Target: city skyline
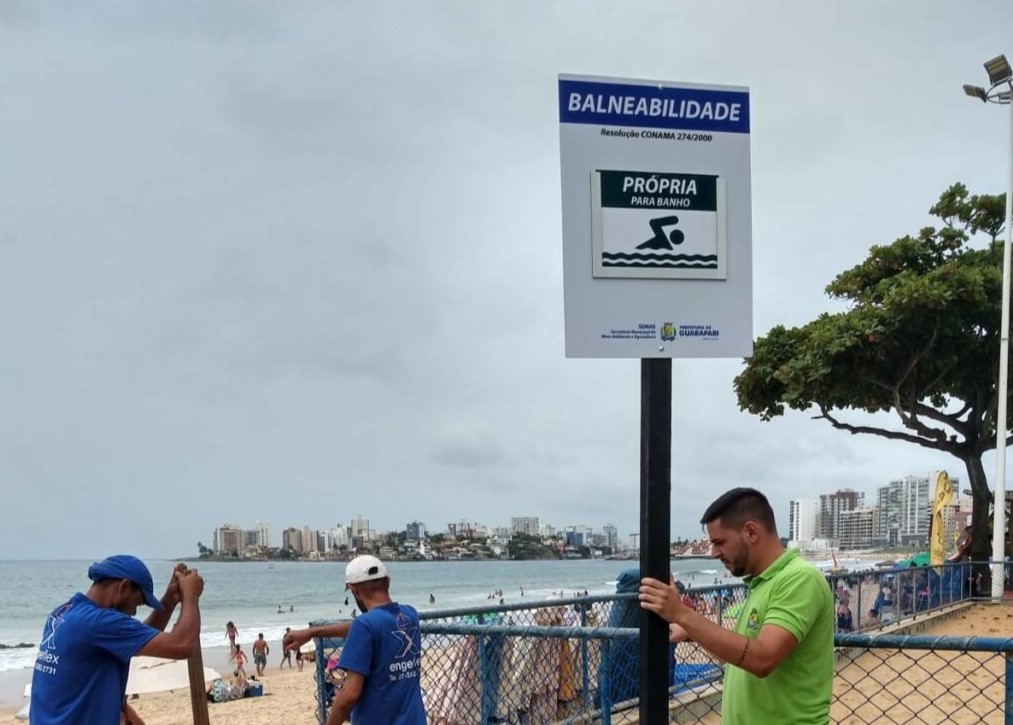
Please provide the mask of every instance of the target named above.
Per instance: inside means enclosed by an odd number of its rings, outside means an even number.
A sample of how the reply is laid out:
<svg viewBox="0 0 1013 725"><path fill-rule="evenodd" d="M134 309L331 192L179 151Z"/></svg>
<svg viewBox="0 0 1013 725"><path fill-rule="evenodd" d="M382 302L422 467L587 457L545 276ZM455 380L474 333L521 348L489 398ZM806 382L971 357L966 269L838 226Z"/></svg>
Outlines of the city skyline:
<svg viewBox="0 0 1013 725"><path fill-rule="evenodd" d="M304 550L329 551L331 546L321 544L323 535L345 547L357 548L356 539L361 540L358 546L394 534L405 533L408 540L419 540L440 535L469 538L509 538L514 534L542 537L549 537L577 533L587 536L604 536L613 548L618 541L619 531L614 524L606 523L599 529L586 525L572 524L560 527L540 522L538 517L524 516L511 518L510 526L492 526L479 522L462 521L449 523L441 530L430 529L425 523L414 519L397 529L377 529L370 526L369 519L358 514L348 525L339 522L329 527L314 527L307 524L300 526L289 525L284 527L277 547L272 539L270 524L257 520L250 529L231 521L214 528L211 538L212 546L207 546L198 540L199 550L232 551L260 548L291 548L300 553Z"/></svg>
<svg viewBox="0 0 1013 725"><path fill-rule="evenodd" d="M858 490L845 486L830 486L814 498L795 498L788 500L788 512L779 512L775 506L775 518L787 520L787 526L778 524L779 535L788 540L826 539L839 542L842 533L839 529L842 518L847 521L846 548L871 548L875 539L876 545L897 545L927 538L932 495L939 470L923 475L909 473L876 486L871 492ZM572 523L560 526L530 515L511 516L509 526L464 519L446 523L443 528L434 527L416 518L410 519L399 527L389 528L372 527L369 516L358 515L350 518L347 526L339 521L330 526L303 524L286 526L284 530L333 531L340 527L348 530L348 537L367 535L368 539L416 527L426 535L467 531L472 535L495 536L504 532L520 532L530 535L549 536L568 531L599 532L613 528L619 541L628 542L635 549L639 531L624 531L610 521L597 527L588 524ZM903 522L895 522L883 541L878 540L883 526L870 512L885 508L884 491L913 485L917 487L913 503L908 503ZM960 476L951 476L955 494L949 508L970 510L970 498L960 493ZM810 525L812 536L800 536L804 529L799 522L800 502L810 502L813 506ZM696 541L707 537L672 530L670 541ZM950 515L946 524L948 533L952 534L956 521ZM868 539L868 546L850 546L856 536L864 542ZM821 510L821 502L830 501L829 509ZM877 503L867 504L866 500L870 493ZM271 527L256 520L254 526ZM898 505L897 496L894 492L894 506Z"/></svg>

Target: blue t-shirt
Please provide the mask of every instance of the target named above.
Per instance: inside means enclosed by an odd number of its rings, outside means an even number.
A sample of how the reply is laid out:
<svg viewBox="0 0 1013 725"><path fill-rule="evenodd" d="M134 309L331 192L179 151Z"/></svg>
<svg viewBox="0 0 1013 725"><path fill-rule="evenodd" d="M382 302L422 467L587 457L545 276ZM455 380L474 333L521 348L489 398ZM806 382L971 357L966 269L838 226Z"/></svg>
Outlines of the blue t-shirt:
<svg viewBox="0 0 1013 725"><path fill-rule="evenodd" d="M34 725L67 725L85 723L92 725L118 725L126 688L130 659L160 632L117 610L98 606L83 594L78 593L66 603L53 610L45 624L33 673L30 712L30 722Z"/></svg>
<svg viewBox="0 0 1013 725"><path fill-rule="evenodd" d="M365 679L362 693L351 714L351 720L356 725L427 725L420 687L421 645L418 613L414 608L392 602L375 608L353 620L338 663L340 668L362 674Z"/></svg>

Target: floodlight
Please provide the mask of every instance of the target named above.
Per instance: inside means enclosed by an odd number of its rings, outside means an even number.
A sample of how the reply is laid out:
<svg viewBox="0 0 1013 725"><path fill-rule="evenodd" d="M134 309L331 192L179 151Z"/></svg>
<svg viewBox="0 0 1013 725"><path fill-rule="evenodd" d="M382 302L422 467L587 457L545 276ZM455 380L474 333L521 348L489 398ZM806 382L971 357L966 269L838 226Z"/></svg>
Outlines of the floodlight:
<svg viewBox="0 0 1013 725"><path fill-rule="evenodd" d="M1013 77L1013 70L1004 55L1000 55L984 63L984 66L988 74L990 83L994 86L1000 83L1008 81Z"/></svg>
<svg viewBox="0 0 1013 725"><path fill-rule="evenodd" d="M977 98L984 102L988 102L988 97L986 91L981 87L967 84L963 84L963 90L967 96Z"/></svg>

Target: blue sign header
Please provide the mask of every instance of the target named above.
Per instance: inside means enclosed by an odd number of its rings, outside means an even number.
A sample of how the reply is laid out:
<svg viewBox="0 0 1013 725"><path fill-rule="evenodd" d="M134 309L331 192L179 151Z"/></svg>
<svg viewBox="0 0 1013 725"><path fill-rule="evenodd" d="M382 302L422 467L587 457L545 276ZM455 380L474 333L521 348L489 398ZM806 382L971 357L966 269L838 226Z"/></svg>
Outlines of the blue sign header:
<svg viewBox="0 0 1013 725"><path fill-rule="evenodd" d="M620 84L559 79L559 106L561 123L677 129L749 134L749 94L744 91L728 91L666 86Z"/></svg>

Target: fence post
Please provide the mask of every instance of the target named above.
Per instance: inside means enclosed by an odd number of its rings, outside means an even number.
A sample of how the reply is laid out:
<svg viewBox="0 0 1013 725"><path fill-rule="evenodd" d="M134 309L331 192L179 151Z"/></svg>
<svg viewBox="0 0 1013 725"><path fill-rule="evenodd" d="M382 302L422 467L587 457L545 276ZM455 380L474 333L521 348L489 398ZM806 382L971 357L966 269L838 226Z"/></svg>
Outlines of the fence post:
<svg viewBox="0 0 1013 725"><path fill-rule="evenodd" d="M600 669L599 680L599 690L601 717L601 725L611 725L611 710L612 706L611 699L611 664L612 660L611 645L611 640L607 638L602 640L602 661L603 665Z"/></svg>
<svg viewBox="0 0 1013 725"><path fill-rule="evenodd" d="M588 652L589 640L585 638L581 638L582 685L582 703L586 709L590 700L590 692L589 657ZM588 619L588 602L581 603L581 610L580 623L582 628L587 627Z"/></svg>
<svg viewBox="0 0 1013 725"><path fill-rule="evenodd" d="M863 631L863 619L866 603L862 598L863 584L866 577L867 576L863 575L858 578L858 582L854 592L855 609L857 613L857 617L853 631Z"/></svg>
<svg viewBox="0 0 1013 725"><path fill-rule="evenodd" d="M1013 659L1011 659L1011 653L1007 652L1004 655L1005 659L1004 708L1004 725L1013 725Z"/></svg>
<svg viewBox="0 0 1013 725"><path fill-rule="evenodd" d="M323 651L323 639L318 637L315 641L316 658L315 663L317 689L318 707L317 712L319 725L325 725L328 715L328 710L326 696L326 689Z"/></svg>
<svg viewBox="0 0 1013 725"><path fill-rule="evenodd" d="M478 698L481 710L479 722L483 725L489 721L491 717L492 694L489 688L489 678L488 647L486 647L485 638L484 634L474 636L478 646Z"/></svg>

